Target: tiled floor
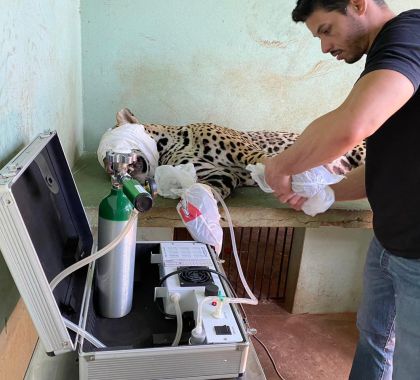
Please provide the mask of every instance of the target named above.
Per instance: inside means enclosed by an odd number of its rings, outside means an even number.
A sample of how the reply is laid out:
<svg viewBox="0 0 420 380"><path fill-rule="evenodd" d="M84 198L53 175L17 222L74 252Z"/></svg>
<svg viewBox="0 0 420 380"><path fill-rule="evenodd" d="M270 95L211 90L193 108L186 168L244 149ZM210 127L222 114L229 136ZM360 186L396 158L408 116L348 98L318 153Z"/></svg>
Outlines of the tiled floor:
<svg viewBox="0 0 420 380"><path fill-rule="evenodd" d="M276 362L280 373L285 380L347 380L350 369L358 335L355 325L355 313L331 314L316 315L308 314L295 315L287 313L284 309L274 303L261 303L256 307L245 307L251 327L255 327L258 331L257 336L266 346L270 351L273 358ZM254 345L260 361L268 380L274 380L279 379L274 370L268 356L257 341L253 340Z"/></svg>

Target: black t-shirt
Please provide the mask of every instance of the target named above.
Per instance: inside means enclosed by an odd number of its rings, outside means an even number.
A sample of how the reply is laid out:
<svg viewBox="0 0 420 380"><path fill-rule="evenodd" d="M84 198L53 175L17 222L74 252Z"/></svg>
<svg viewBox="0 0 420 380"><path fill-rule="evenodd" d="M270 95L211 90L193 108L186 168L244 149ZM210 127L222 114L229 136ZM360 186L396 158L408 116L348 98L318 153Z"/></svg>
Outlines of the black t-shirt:
<svg viewBox="0 0 420 380"><path fill-rule="evenodd" d="M375 40L367 55L365 69L361 76L378 69L389 69L402 73L412 82L415 92L409 101L383 124L376 132L367 139L366 174L366 187L367 195L373 211L373 224L375 235L385 248L396 255L411 258L420 258L420 89L420 10L411 10L402 13L385 24Z"/></svg>

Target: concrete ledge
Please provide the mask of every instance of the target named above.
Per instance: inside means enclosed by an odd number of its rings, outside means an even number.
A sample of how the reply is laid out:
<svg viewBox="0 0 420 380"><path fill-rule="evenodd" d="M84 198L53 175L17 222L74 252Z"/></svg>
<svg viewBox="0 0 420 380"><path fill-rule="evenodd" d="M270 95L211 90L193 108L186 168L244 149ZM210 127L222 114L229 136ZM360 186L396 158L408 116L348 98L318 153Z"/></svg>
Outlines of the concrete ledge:
<svg viewBox="0 0 420 380"><path fill-rule="evenodd" d="M372 228L372 214L367 200L349 202L336 202L329 211L314 217L307 216L302 212L298 212L279 202L273 195L264 193L258 187L246 187L236 189L226 202L228 208L235 226L242 227L303 227L314 228L324 226L334 226L354 228ZM97 225L98 204L110 191L109 178L99 164L95 154L86 154L75 165L73 172L78 189L92 227ZM145 227L180 227L184 226L176 210L177 200L167 199L158 197L153 208L139 217L139 225ZM227 226L226 219L221 209L222 225Z"/></svg>

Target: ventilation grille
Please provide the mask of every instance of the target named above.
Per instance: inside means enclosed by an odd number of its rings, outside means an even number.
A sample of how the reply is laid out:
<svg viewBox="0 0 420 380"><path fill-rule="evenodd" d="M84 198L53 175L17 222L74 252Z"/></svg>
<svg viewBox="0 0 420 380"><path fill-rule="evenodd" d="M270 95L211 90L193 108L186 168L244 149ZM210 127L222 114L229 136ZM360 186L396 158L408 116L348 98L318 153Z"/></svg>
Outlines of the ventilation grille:
<svg viewBox="0 0 420 380"><path fill-rule="evenodd" d="M234 228L235 238L243 272L250 288L259 300L273 300L284 301L291 248L292 247L294 228L260 228L238 227ZM228 228L224 228L224 234L221 257L225 261L223 265L225 271L235 290L239 297L245 296L245 292L238 274L232 248L230 233ZM174 240L193 240L188 232L185 228L174 228Z"/></svg>
<svg viewBox="0 0 420 380"><path fill-rule="evenodd" d="M178 270L183 270L178 274L181 287L190 287L205 286L213 283L212 277L209 271L208 272L209 267L179 267Z"/></svg>

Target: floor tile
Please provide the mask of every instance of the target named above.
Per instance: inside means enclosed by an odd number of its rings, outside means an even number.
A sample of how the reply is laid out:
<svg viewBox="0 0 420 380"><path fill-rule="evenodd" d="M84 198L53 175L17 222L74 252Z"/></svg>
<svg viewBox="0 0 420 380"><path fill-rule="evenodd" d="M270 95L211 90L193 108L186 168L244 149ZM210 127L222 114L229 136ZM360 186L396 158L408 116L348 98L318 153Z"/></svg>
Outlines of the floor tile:
<svg viewBox="0 0 420 380"><path fill-rule="evenodd" d="M316 315L310 314L293 315L288 313L275 304L258 305L254 310L250 310L251 306L246 308L248 319L251 326L257 329L257 336L266 345L277 365L278 369L285 380L343 380L348 378L358 336L357 330L355 326L355 313L331 314ZM253 340L260 361L268 380L274 380L278 378L267 355L259 343Z"/></svg>

